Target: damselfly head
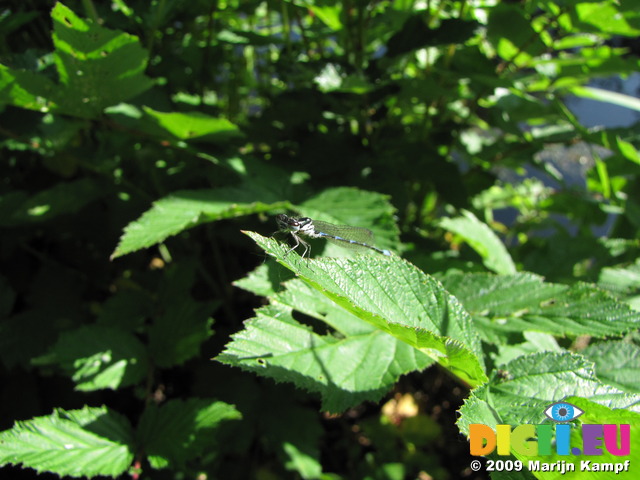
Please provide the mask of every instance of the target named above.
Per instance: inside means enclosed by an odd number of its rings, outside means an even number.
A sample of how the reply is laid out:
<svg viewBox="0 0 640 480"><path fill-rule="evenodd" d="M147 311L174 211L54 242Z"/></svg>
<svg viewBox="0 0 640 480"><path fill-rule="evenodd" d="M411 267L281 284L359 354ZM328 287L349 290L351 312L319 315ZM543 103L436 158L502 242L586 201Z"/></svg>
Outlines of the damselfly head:
<svg viewBox="0 0 640 480"><path fill-rule="evenodd" d="M276 221L280 229L284 229L288 228L289 221L289 217L286 215L282 214L278 214L277 216L276 214Z"/></svg>
<svg viewBox="0 0 640 480"><path fill-rule="evenodd" d="M280 230L288 232L295 232L299 230L301 226L299 219L282 214L278 214L276 217L276 221Z"/></svg>

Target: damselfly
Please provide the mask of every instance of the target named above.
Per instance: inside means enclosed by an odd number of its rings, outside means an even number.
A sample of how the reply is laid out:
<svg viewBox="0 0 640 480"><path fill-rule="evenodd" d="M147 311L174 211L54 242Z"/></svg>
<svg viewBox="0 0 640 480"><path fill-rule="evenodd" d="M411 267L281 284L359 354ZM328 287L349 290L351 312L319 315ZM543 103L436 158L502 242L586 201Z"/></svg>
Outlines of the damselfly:
<svg viewBox="0 0 640 480"><path fill-rule="evenodd" d="M310 252L310 245L300 237L303 236L310 238L322 238L347 248L367 249L375 251L381 254L389 256L391 252L385 249L380 249L372 245L373 241L373 235L371 231L365 228L345 225L334 225L326 222L314 220L307 217L294 218L280 213L276 218L280 231L290 233L295 240L295 244L287 253L294 251L301 243L304 248L303 257Z"/></svg>

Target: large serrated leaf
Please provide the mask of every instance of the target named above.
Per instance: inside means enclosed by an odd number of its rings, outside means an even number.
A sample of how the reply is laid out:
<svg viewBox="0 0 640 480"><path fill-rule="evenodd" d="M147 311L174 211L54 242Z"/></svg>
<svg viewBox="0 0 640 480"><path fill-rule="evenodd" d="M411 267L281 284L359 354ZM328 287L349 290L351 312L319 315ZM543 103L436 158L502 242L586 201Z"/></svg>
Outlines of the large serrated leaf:
<svg viewBox="0 0 640 480"><path fill-rule="evenodd" d="M598 280L599 286L612 292L618 296L636 311L640 311L640 259L637 259L633 264L613 267L606 267L601 270Z"/></svg>
<svg viewBox="0 0 640 480"><path fill-rule="evenodd" d="M497 276L485 274L451 274L442 279L446 289L458 298L478 323L484 326L480 331L486 341L500 343L503 336L510 332L520 332L528 330L534 330L557 335L577 335L584 334L601 337L625 333L640 326L640 314L593 285L579 283L571 286L544 282L541 277L527 272L515 275Z"/></svg>
<svg viewBox="0 0 640 480"><path fill-rule="evenodd" d="M630 394L610 385L603 384L596 376L593 364L582 356L567 352L557 353L542 352L519 357L501 367L500 374L495 376L490 382L474 391L461 410L462 415L458 423L463 433L468 433L468 425L474 423L482 423L492 426L499 424L508 424L515 425L525 423L537 424L545 419L544 408L573 394L611 408L625 408L640 412L640 394Z"/></svg>
<svg viewBox="0 0 640 480"><path fill-rule="evenodd" d="M370 328L368 332L342 338L314 333L310 328L297 322L292 315L292 308L276 304L257 310L255 318L245 323L245 329L233 336L233 340L216 360L280 381L289 381L306 390L321 393L324 410L338 412L367 400L378 401L397 380L400 375L415 370L420 370L433 363L426 355L391 336ZM359 320L351 318L351 322Z"/></svg>
<svg viewBox="0 0 640 480"><path fill-rule="evenodd" d="M595 363L597 376L604 382L608 383L629 392L640 392L640 348L635 344L619 341L612 341L595 344L590 346L580 353Z"/></svg>
<svg viewBox="0 0 640 480"><path fill-rule="evenodd" d="M324 258L317 260L302 259L294 253L287 254L287 248L275 240L266 238L252 232L246 232L264 249L308 284L330 299L339 306L375 328L378 332L388 334L434 359L469 385L477 385L485 381L479 340L468 315L457 301L445 291L435 279L426 275L407 262L395 256L368 255L347 259ZM267 355L270 347L265 343L262 355Z"/></svg>
<svg viewBox="0 0 640 480"><path fill-rule="evenodd" d="M62 475L87 478L91 476L102 475L115 477L127 471L133 459L134 451L132 430L127 420L123 417L105 407L97 408L86 407L81 410L69 411L57 410L50 416L37 417L27 421L17 422L12 429L0 433L0 464L21 464L39 471L47 471Z"/></svg>

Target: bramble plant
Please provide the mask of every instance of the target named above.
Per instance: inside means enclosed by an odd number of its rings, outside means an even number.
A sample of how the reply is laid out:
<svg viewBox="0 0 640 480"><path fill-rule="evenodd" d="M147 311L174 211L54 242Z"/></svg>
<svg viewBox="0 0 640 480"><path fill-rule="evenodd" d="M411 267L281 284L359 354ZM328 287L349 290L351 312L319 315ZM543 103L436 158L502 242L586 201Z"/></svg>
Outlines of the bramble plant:
<svg viewBox="0 0 640 480"><path fill-rule="evenodd" d="M486 477L469 469L469 425L542 423L545 407L568 397L585 413L578 422L639 425L640 163L638 125L588 128L569 107L570 98L594 99L640 112L639 99L594 86L593 80L637 73L640 16L633 2L456 2L250 1L178 2L168 0L87 2L12 2L0 9L0 114L2 189L0 193L0 354L4 386L0 460L2 474L28 476L31 469L70 477L382 479ZM382 252L361 255L312 239L311 258L301 258L273 220L280 212L371 229ZM555 478L548 472L492 472L492 478ZM577 147L585 160L577 183L566 170ZM632 434L629 464L637 469L640 439ZM551 454L544 461L579 461ZM605 452L598 461L617 461Z"/></svg>

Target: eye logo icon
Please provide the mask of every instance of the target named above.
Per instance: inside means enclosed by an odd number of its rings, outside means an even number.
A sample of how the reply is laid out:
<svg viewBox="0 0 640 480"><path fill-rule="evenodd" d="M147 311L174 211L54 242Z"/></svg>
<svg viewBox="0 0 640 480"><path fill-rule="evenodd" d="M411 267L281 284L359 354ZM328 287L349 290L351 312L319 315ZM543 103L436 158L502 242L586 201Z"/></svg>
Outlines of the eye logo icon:
<svg viewBox="0 0 640 480"><path fill-rule="evenodd" d="M545 409L544 413L547 417L556 422L568 422L573 420L577 418L582 415L584 411L577 407L573 405L566 402L556 402Z"/></svg>

